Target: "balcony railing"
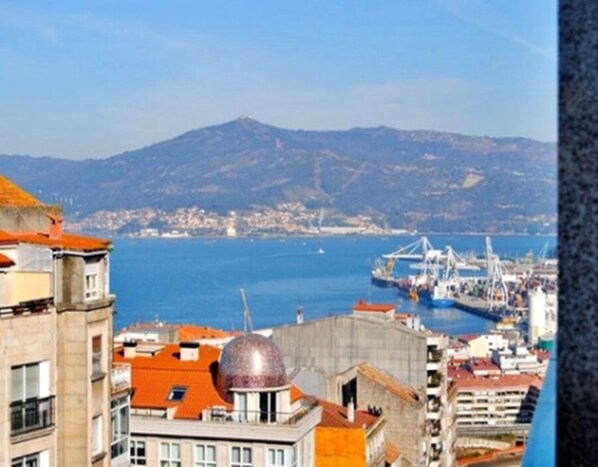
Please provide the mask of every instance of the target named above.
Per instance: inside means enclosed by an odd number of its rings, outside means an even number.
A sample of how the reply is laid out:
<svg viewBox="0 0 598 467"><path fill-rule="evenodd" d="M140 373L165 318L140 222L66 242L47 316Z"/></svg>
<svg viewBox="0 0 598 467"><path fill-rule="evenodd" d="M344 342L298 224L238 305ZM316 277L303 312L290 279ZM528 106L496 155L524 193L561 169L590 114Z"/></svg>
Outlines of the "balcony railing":
<svg viewBox="0 0 598 467"><path fill-rule="evenodd" d="M438 372L436 372L431 375L428 379L428 387L432 387L433 388L438 387L441 385L442 381L442 374Z"/></svg>
<svg viewBox="0 0 598 467"><path fill-rule="evenodd" d="M112 368L111 377L111 382L112 394L124 391L130 389L131 385L131 365L126 363L115 363Z"/></svg>
<svg viewBox="0 0 598 467"><path fill-rule="evenodd" d="M54 423L54 413L55 411L54 396L49 397L28 399L29 400L13 402L10 407L11 415L11 435L17 435L45 428L51 427Z"/></svg>
<svg viewBox="0 0 598 467"><path fill-rule="evenodd" d="M4 306L0 307L0 316L11 315L18 315L39 313L43 313L48 311L54 300L50 297L51 298L46 298L20 302L16 304L8 306Z"/></svg>
<svg viewBox="0 0 598 467"><path fill-rule="evenodd" d="M204 411L204 420L208 421L256 424L279 424L292 425L296 423L318 406L317 400L306 402L293 412L286 412L237 410L227 411L225 407L212 407Z"/></svg>
<svg viewBox="0 0 598 467"><path fill-rule="evenodd" d="M428 352L428 362L431 363L438 363L440 362L442 358L443 352L439 350L433 350Z"/></svg>

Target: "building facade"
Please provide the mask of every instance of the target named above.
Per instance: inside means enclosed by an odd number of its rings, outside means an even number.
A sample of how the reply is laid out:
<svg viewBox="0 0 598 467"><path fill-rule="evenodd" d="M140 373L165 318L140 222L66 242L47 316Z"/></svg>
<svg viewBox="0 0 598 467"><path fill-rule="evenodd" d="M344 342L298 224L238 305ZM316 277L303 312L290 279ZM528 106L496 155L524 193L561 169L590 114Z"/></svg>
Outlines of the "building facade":
<svg viewBox="0 0 598 467"><path fill-rule="evenodd" d="M131 365L133 394L131 402L131 465L162 465L175 466L192 465L244 467L255 466L290 467L315 465L315 429L321 419L322 410L316 399L305 396L288 382L281 356L271 340L255 333L233 339L222 349L193 342L174 344L125 342L114 350L114 358L117 363Z"/></svg>
<svg viewBox="0 0 598 467"><path fill-rule="evenodd" d="M411 389L416 394L425 393L425 427L416 433L418 448L410 455L411 447L403 453L406 461L415 465L450 466L455 464L454 443L454 414L445 409L448 399L447 356L448 337L408 326L402 316L397 316L393 304L368 304L361 301L355 306L352 315L341 315L294 325L287 325L272 329L272 338L281 351L286 365L299 375L305 372L324 377L326 381L326 398L346 405L349 399L338 401L337 376L365 362L369 363ZM373 402L361 399L358 394L360 408ZM388 419L389 426L402 421Z"/></svg>
<svg viewBox="0 0 598 467"><path fill-rule="evenodd" d="M61 207L44 205L4 177L0 177L0 405L3 409L0 416L0 465L45 467L67 465L90 466L109 466L111 462L110 430L112 385L112 323L114 298L109 292L109 263L110 241L69 234L63 231Z"/></svg>

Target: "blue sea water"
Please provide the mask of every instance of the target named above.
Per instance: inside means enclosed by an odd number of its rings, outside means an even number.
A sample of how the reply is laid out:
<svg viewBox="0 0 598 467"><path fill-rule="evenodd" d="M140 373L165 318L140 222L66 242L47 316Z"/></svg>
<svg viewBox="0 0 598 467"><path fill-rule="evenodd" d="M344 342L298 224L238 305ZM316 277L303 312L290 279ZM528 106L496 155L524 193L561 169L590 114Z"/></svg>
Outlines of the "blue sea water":
<svg viewBox="0 0 598 467"><path fill-rule="evenodd" d="M414 241L418 237L350 237L223 238L139 239L124 238L116 239L111 257L111 291L117 295L115 324L116 330L138 321L150 321L158 317L163 322L192 323L226 329L242 329L242 304L240 289L244 287L255 329L295 322L297 306L303 305L305 320L350 312L351 306L361 298L372 301L396 303L398 311L419 313L426 327L454 335L483 332L493 327L494 323L453 308L440 310L430 309L399 297L395 289L384 289L370 285L371 262L378 256ZM521 257L530 250L537 254L548 240L550 249L556 245L556 237L516 236L497 236L492 239L494 250L503 256ZM470 235L449 236L431 235L430 239L435 248L443 248L448 244L458 251L473 251L483 254L485 237ZM414 273L407 263L398 263L398 272L404 274ZM317 253L321 247L325 254Z"/></svg>

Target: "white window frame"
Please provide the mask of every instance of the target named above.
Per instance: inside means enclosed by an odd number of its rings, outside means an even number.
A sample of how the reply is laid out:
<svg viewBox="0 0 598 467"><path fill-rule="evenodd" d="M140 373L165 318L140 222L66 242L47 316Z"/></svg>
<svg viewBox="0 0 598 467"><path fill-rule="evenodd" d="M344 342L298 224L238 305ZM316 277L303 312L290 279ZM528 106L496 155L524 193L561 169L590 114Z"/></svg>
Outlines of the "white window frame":
<svg viewBox="0 0 598 467"><path fill-rule="evenodd" d="M244 446L241 445L237 446L231 446L230 455L230 467L253 467L253 451L251 446ZM234 454L235 450L239 450L239 460L237 461L234 460ZM249 461L244 461L244 456L242 455L246 452L249 452Z"/></svg>
<svg viewBox="0 0 598 467"><path fill-rule="evenodd" d="M235 403L235 411L238 415L239 421L248 421L248 404L249 398L247 393L242 392L234 393Z"/></svg>
<svg viewBox="0 0 598 467"><path fill-rule="evenodd" d="M100 376L104 374L103 354L104 344L104 340L102 334L92 336L91 344L92 366L92 376ZM99 342L99 350L95 349L95 342Z"/></svg>
<svg viewBox="0 0 598 467"><path fill-rule="evenodd" d="M182 467L181 458L181 444L177 442L160 442L159 447L159 467ZM174 457L173 448L174 446L178 451L178 457ZM164 447L167 447L167 455L164 454Z"/></svg>
<svg viewBox="0 0 598 467"><path fill-rule="evenodd" d="M295 451L294 447L278 447L274 448L267 448L267 454L266 463L267 467L293 467L296 465L295 456Z"/></svg>
<svg viewBox="0 0 598 467"><path fill-rule="evenodd" d="M92 422L91 438L92 456L98 455L103 452L103 444L104 439L103 426L103 415L100 415L93 417Z"/></svg>
<svg viewBox="0 0 598 467"><path fill-rule="evenodd" d="M98 299L100 296L100 261L93 261L85 262L84 269L84 293L85 301L90 301Z"/></svg>
<svg viewBox="0 0 598 467"><path fill-rule="evenodd" d="M11 460L11 467L50 467L49 458L49 451L45 450L40 452L19 457Z"/></svg>
<svg viewBox="0 0 598 467"><path fill-rule="evenodd" d="M111 458L115 458L129 454L129 447L130 425L129 397L128 395L112 401L111 414ZM115 455L115 451L117 451L122 448L122 452Z"/></svg>
<svg viewBox="0 0 598 467"><path fill-rule="evenodd" d="M194 444L194 467L217 467L217 452L216 445L212 444ZM207 454L211 448L213 451L213 459L209 459ZM203 457L198 454L198 448L203 448Z"/></svg>
<svg viewBox="0 0 598 467"><path fill-rule="evenodd" d="M147 466L147 444L144 440L132 439L130 441L130 460L132 466ZM139 449L143 449L143 454L138 454Z"/></svg>

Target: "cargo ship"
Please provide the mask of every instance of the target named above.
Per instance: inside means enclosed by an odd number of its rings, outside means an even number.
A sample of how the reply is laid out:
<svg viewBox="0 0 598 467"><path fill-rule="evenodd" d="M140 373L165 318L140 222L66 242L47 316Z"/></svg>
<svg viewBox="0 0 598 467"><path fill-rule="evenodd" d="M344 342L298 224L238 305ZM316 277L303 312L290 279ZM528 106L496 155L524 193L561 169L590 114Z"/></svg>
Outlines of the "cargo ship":
<svg viewBox="0 0 598 467"><path fill-rule="evenodd" d="M445 281L434 278L430 276L412 276L394 281L400 294L412 300L416 301L433 308L448 308L454 306L454 295L457 288L451 281Z"/></svg>
<svg viewBox="0 0 598 467"><path fill-rule="evenodd" d="M386 261L378 257L374 262L372 266L371 277L371 283L379 287L392 287L395 285L394 270L394 259L389 259Z"/></svg>

